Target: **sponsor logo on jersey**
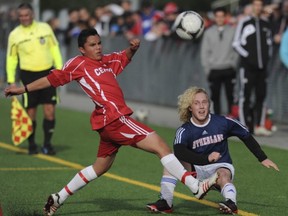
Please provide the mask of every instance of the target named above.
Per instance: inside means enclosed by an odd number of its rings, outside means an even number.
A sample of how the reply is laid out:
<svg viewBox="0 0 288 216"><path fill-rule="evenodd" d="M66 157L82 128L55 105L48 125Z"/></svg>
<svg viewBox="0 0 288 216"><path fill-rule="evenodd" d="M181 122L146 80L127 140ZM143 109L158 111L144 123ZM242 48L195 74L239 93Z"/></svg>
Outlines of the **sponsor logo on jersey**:
<svg viewBox="0 0 288 216"><path fill-rule="evenodd" d="M195 149L202 146L218 143L224 140L223 135L224 134L216 134L216 135L204 137L194 141L193 144L193 149Z"/></svg>
<svg viewBox="0 0 288 216"><path fill-rule="evenodd" d="M113 73L111 72L113 72L112 68L104 68L101 67L94 69L95 74L98 76L99 76L104 73L109 72Z"/></svg>

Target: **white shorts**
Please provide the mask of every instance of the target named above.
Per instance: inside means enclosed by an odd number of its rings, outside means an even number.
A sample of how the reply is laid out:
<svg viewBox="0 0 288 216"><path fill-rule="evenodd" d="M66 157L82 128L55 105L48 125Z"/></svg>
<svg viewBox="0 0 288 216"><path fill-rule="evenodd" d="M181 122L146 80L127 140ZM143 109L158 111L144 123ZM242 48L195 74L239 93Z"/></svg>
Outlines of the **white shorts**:
<svg viewBox="0 0 288 216"><path fill-rule="evenodd" d="M234 178L235 170L233 165L228 163L216 163L212 164L200 166L198 165L194 165L197 175L197 179L201 180L205 179L209 177L213 174L220 168L226 168L230 170L232 177L232 181Z"/></svg>

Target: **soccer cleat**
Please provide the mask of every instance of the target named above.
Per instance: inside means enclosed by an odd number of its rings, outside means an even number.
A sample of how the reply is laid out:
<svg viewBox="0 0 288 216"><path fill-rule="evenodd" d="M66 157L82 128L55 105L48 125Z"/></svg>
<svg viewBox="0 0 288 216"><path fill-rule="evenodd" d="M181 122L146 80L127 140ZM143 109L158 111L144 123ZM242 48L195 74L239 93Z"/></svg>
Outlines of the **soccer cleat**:
<svg viewBox="0 0 288 216"><path fill-rule="evenodd" d="M196 198L200 199L199 200L204 198L205 194L206 195L213 185L215 185L218 178L218 174L217 172L215 173L208 178L203 180L204 181L200 181L199 184L198 192L195 194L194 194Z"/></svg>
<svg viewBox="0 0 288 216"><path fill-rule="evenodd" d="M270 136L272 135L272 132L264 127L260 126L256 127L254 129L254 135L257 136L267 136L265 137Z"/></svg>
<svg viewBox="0 0 288 216"><path fill-rule="evenodd" d="M38 152L37 145L35 144L29 144L28 154L31 155L38 154Z"/></svg>
<svg viewBox="0 0 288 216"><path fill-rule="evenodd" d="M56 153L56 151L52 148L54 147L42 147L41 151L42 151L43 154L50 155L55 155Z"/></svg>
<svg viewBox="0 0 288 216"><path fill-rule="evenodd" d="M59 194L55 193L57 194L51 194L48 198L46 203L43 209L44 213L45 216L52 216L57 210L61 205L59 202L60 197Z"/></svg>
<svg viewBox="0 0 288 216"><path fill-rule="evenodd" d="M155 202L153 203L148 203L146 206L151 212L167 214L168 213L172 213L173 211L173 207L174 206L170 207L165 199L160 199Z"/></svg>
<svg viewBox="0 0 288 216"><path fill-rule="evenodd" d="M237 206L232 200L228 199L227 201L220 202L219 205L219 209L221 213L226 214L231 214L233 215L238 213L238 209Z"/></svg>

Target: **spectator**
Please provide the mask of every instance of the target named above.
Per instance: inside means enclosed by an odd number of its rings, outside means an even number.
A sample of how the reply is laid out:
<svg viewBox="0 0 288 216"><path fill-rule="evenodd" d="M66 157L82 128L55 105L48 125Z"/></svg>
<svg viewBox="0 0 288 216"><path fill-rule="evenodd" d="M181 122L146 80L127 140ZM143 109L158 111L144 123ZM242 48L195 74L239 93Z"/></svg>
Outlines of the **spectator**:
<svg viewBox="0 0 288 216"><path fill-rule="evenodd" d="M141 18L138 12L124 12L123 16L124 22L124 30L123 32L125 37L129 40L130 40L133 38L138 37L142 35L142 27Z"/></svg>
<svg viewBox="0 0 288 216"><path fill-rule="evenodd" d="M176 3L172 2L167 2L169 3L165 4L164 9L163 8L164 15L163 19L167 26L167 30L163 33L165 37L166 36L171 36L171 37L179 39L179 38L175 32L172 28L177 16L178 16L179 12L179 9Z"/></svg>
<svg viewBox="0 0 288 216"><path fill-rule="evenodd" d="M97 19L98 21L95 27L95 28L100 36L108 36L110 31L110 23L112 16L111 11L107 10L107 8L102 6L97 6L94 10L94 15Z"/></svg>
<svg viewBox="0 0 288 216"><path fill-rule="evenodd" d="M205 31L202 39L201 50L201 61L207 76L211 94L212 106L215 114L222 114L224 110L221 110L221 88L224 84L227 103L227 112L231 114L231 110L233 103L233 98L234 86L236 75L236 70L238 55L233 49L232 44L235 30L231 25L225 24L226 16L226 10L223 8L218 8L213 11L214 14L215 24L213 25Z"/></svg>
<svg viewBox="0 0 288 216"><path fill-rule="evenodd" d="M89 24L90 13L86 7L81 7L79 10L79 21L81 21L81 23L85 23L87 27Z"/></svg>
<svg viewBox="0 0 288 216"><path fill-rule="evenodd" d="M288 25L288 0L284 0L283 2L276 7L275 7L271 16L271 25L273 28L273 54L271 59L269 63L270 79L272 81L278 77L282 70L286 71L285 67L281 61L279 55L279 48L283 34Z"/></svg>
<svg viewBox="0 0 288 216"><path fill-rule="evenodd" d="M164 20L160 19L152 24L152 28L144 35L144 38L149 41L154 41L160 38L165 35L166 36L167 36L171 33L170 32L169 28Z"/></svg>
<svg viewBox="0 0 288 216"><path fill-rule="evenodd" d="M66 29L65 31L64 29L65 39L65 43L68 47L70 45L72 36L72 30L76 27L79 20L79 10L77 9L70 9L68 13L69 14L69 18L68 25Z"/></svg>
<svg viewBox="0 0 288 216"><path fill-rule="evenodd" d="M9 34L19 23L17 17L17 10L14 8L9 8L7 13L7 9L3 6L0 11L0 33L2 40L1 38L0 45L0 88L5 86L4 85L6 77L5 75L6 59L6 55L7 43ZM16 75L16 80L18 80L18 73ZM17 69L17 73L18 72L18 67Z"/></svg>
<svg viewBox="0 0 288 216"><path fill-rule="evenodd" d="M267 86L266 80L267 76L267 64L271 56L272 50L272 32L271 27L268 21L263 19L261 16L263 8L263 0L252 0L252 8L253 12L252 16L248 16L240 20L237 26L233 44L234 47L241 57L240 68L240 83L239 106L239 116L241 123L245 125L249 128L250 132L260 136L270 136L272 132L264 128L266 112L264 108L264 104L266 96ZM255 93L255 102L253 106L251 106L252 102L252 93Z"/></svg>
<svg viewBox="0 0 288 216"><path fill-rule="evenodd" d="M54 17L50 19L46 22L49 24L53 31L58 41L62 41L63 30L60 29L60 22L58 18Z"/></svg>
<svg viewBox="0 0 288 216"><path fill-rule="evenodd" d="M153 23L159 20L159 18L162 18L162 14L158 12L160 11L155 10L152 0L142 0L141 4L140 13L141 18L142 22L142 33L144 36L152 29Z"/></svg>
<svg viewBox="0 0 288 216"><path fill-rule="evenodd" d="M120 5L122 7L124 11L124 13L127 12L132 12L132 4L130 0L121 0Z"/></svg>
<svg viewBox="0 0 288 216"><path fill-rule="evenodd" d="M126 29L125 26L125 20L123 16L116 16L112 18L111 22L110 33L109 35L112 36L122 35L124 34Z"/></svg>
<svg viewBox="0 0 288 216"><path fill-rule="evenodd" d="M4 59L5 59L6 41L2 39L0 42L0 90L4 85L4 78L5 64ZM5 12L2 10L0 10L0 33L1 35L5 35L5 29L6 31L5 25L6 27L5 18Z"/></svg>
<svg viewBox="0 0 288 216"><path fill-rule="evenodd" d="M280 47L280 58L283 64L285 65L287 71L288 67L288 28L287 28L284 33L281 40Z"/></svg>

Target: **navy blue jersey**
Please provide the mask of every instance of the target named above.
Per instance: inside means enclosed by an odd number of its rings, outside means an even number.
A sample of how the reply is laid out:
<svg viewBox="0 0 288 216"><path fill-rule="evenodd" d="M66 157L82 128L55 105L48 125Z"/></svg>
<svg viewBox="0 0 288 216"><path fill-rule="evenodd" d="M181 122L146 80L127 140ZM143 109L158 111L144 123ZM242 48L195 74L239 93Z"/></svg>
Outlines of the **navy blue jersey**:
<svg viewBox="0 0 288 216"><path fill-rule="evenodd" d="M244 139L250 136L248 129L236 120L228 117L218 115L210 114L209 119L206 124L202 125L198 125L190 121L184 124L180 127L178 129L175 136L174 145L185 145L189 149L193 151L198 154L202 154L207 155L215 151L221 153L221 158L215 163L222 163L224 162L232 164L232 160L229 153L228 146L228 137L235 136Z"/></svg>

